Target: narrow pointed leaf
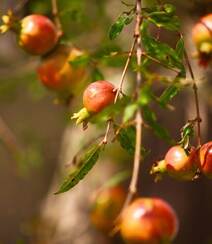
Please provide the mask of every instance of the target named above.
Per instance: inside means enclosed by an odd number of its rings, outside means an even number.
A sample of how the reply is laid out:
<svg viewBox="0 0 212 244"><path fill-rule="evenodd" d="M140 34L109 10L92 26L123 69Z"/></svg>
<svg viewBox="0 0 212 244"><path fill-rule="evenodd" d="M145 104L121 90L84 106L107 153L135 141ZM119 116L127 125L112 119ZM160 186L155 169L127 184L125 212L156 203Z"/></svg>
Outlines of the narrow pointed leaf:
<svg viewBox="0 0 212 244"><path fill-rule="evenodd" d="M97 161L99 157L100 151L101 153L102 148L103 147L98 144L94 144L96 145L93 145L81 156L77 163L77 164L70 174L67 176L60 187L60 189L54 194L58 194L63 193L69 190L79 183L79 181L83 179L88 173L92 168Z"/></svg>
<svg viewBox="0 0 212 244"><path fill-rule="evenodd" d="M133 15L129 15L125 13L124 13L120 15L116 21L111 27L109 33L109 38L112 40L116 38L122 31L124 27L125 26L131 23L133 19Z"/></svg>

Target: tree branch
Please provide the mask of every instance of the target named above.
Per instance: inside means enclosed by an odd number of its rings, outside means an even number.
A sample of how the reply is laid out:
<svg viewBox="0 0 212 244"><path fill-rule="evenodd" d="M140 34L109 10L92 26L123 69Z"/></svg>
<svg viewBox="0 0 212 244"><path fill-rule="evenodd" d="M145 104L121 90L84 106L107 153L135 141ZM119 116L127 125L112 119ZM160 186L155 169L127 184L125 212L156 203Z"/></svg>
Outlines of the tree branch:
<svg viewBox="0 0 212 244"><path fill-rule="evenodd" d="M135 117L136 125L136 142L134 158L133 172L129 188L129 194L128 201L130 201L137 192L137 188L138 182L139 173L141 157L141 152L142 132L142 116L140 108L139 108L136 113L136 119ZM137 0L136 7L137 16L136 18L135 35L137 42L137 66L140 67L141 65L142 52L141 41L140 27L142 20L142 12L141 0ZM142 77L140 69L139 68L137 72L136 87L136 97L138 96L142 81Z"/></svg>
<svg viewBox="0 0 212 244"><path fill-rule="evenodd" d="M132 57L133 56L133 52L136 44L137 37L135 37L130 50L128 56L126 63L124 67L124 69L122 73L120 82L119 83L118 87L116 91L115 99L114 100L114 104L116 103L120 94L121 92L122 94L122 90L125 76L126 76L126 73ZM107 124L107 126L104 138L102 142L103 144L107 144L107 140L110 129L112 124L112 120L109 120Z"/></svg>
<svg viewBox="0 0 212 244"><path fill-rule="evenodd" d="M139 108L136 113L135 121L136 125L136 141L134 158L133 169L132 175L129 187L129 191L122 210L121 215L123 211L128 205L131 201L134 196L137 192L138 179L141 159L141 153L142 133L142 116L140 108ZM140 26L142 22L142 11L141 0L137 0L136 5L136 12L137 16L136 19L135 34L134 34L137 45L136 55L137 57L137 66L140 67L141 65L142 52L141 41ZM137 72L136 85L136 96L137 98L141 85L142 81L142 77L140 69L139 68Z"/></svg>
<svg viewBox="0 0 212 244"><path fill-rule="evenodd" d="M63 35L63 33L62 26L60 21L58 8L57 1L58 0L51 0L52 4L52 15L53 15L56 26L57 26L58 32L59 37Z"/></svg>
<svg viewBox="0 0 212 244"><path fill-rule="evenodd" d="M187 53L185 49L184 53L185 59L188 66L189 70L193 83L193 89L195 102L196 112L197 129L197 146L200 147L201 145L201 120L199 104L198 88L197 86L194 74L191 64L189 60L188 54Z"/></svg>

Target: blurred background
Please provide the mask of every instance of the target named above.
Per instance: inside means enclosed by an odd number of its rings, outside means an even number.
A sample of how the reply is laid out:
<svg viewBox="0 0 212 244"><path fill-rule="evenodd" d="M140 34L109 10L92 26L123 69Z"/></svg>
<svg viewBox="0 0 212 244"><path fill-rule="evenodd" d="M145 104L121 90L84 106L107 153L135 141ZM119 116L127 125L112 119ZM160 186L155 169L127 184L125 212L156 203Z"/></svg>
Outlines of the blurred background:
<svg viewBox="0 0 212 244"><path fill-rule="evenodd" d="M68 108L64 106L54 104L55 95L42 86L36 75L36 69L40 61L39 58L28 55L18 47L15 35L9 32L0 36L0 181L0 244L31 243L83 244L106 243L121 243L120 239L110 240L105 236L97 232L90 224L88 215L90 196L92 191L96 188L118 169L128 167L132 159L119 149L109 148L107 157L103 157L89 174L84 182L80 183L75 189L61 196L53 196L60 182L60 172L77 151L85 137L80 128L76 128L70 121L70 114L77 109L73 105L82 102L74 98L72 105ZM166 152L168 145L147 132L144 136L144 145L151 149L151 153L142 165L142 171L140 179L140 188L142 196L159 196L167 200L175 208L180 220L180 229L174 244L212 244L212 194L211 181L203 177L195 182L180 182L167 178L156 184L152 176L148 173L152 163L159 158ZM71 0L58 0L60 15L65 33L64 42L70 41L78 47L91 51L102 48L108 50L129 50L133 29L129 25L115 42L109 41L107 36L110 25L124 9L122 1L104 0ZM173 137L178 138L180 129L188 118L192 117L195 112L192 92L189 88L174 99L175 111L169 112L158 110L160 121L171 130ZM211 76L212 72L210 68L204 70L198 67L196 59L191 62L198 78L201 106L203 137L204 142L211 140L212 134L211 129L212 119ZM182 20L182 29L186 36L188 50L191 56L195 49L191 40L191 29L198 18L212 11L212 0L198 1L176 1L177 10ZM26 1L0 0L0 13L4 14L8 8L18 8L20 17L32 13L41 13L51 17L51 4L49 0L30 0ZM117 64L99 66L107 81L118 82L122 71L121 61ZM171 43L176 42L170 34L164 33L163 38ZM97 130L92 127L85 135L89 138ZM126 80L133 80L134 76L130 72ZM116 160L115 165L110 158L110 155Z"/></svg>

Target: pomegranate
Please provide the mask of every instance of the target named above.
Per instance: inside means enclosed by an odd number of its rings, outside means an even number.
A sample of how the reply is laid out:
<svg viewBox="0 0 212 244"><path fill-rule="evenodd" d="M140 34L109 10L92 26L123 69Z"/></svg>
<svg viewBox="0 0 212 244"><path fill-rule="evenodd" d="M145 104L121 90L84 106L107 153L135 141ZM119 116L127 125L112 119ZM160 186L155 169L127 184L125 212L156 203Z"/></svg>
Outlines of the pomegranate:
<svg viewBox="0 0 212 244"><path fill-rule="evenodd" d="M36 55L43 55L50 51L55 46L57 42L59 37L58 34L57 29L53 22L48 18L46 16L33 14L33 15L26 16L26 17L21 20L21 25L18 42L21 47L31 54Z"/></svg>
<svg viewBox="0 0 212 244"><path fill-rule="evenodd" d="M175 212L169 204L163 200L158 198L138 198L131 203L124 211L122 217L120 228L121 234L123 238L127 243L132 244L159 244L164 242L173 240L176 235L178 231L178 220Z"/></svg>
<svg viewBox="0 0 212 244"><path fill-rule="evenodd" d="M193 40L199 52L200 64L206 67L210 59L212 51L212 14L208 14L200 19L200 20L194 27L192 31L192 34Z"/></svg>
<svg viewBox="0 0 212 244"><path fill-rule="evenodd" d="M57 92L62 92L68 94L77 94L82 89L85 84L85 82L87 75L87 70L83 67L72 67L70 61L72 61L78 57L83 55L84 52L76 48L66 45L60 45L56 50L42 60L40 65L37 70L39 78L44 85L48 88Z"/></svg>
<svg viewBox="0 0 212 244"><path fill-rule="evenodd" d="M90 214L92 223L97 229L108 233L113 228L115 220L121 210L122 206L123 206L126 195L126 193L123 187L119 186L113 186L115 187L104 188L99 191L96 192L93 198L91 210Z"/></svg>
<svg viewBox="0 0 212 244"><path fill-rule="evenodd" d="M207 177L212 178L212 141L209 142L205 144L201 147L199 152L200 158L200 168L201 170Z"/></svg>
<svg viewBox="0 0 212 244"><path fill-rule="evenodd" d="M188 152L186 154L186 152L182 147L177 145L170 148L168 152L166 153L165 158L165 159L157 163L157 165L153 166L151 173L162 174L167 173L171 176L180 180L190 180L194 179L195 176L197 171L198 165L198 160L197 151L193 148Z"/></svg>
<svg viewBox="0 0 212 244"><path fill-rule="evenodd" d="M114 102L116 92L115 91L115 87L110 82L106 81L97 81L92 83L85 89L83 96L83 103L88 112L93 113L97 113L99 112L109 105Z"/></svg>

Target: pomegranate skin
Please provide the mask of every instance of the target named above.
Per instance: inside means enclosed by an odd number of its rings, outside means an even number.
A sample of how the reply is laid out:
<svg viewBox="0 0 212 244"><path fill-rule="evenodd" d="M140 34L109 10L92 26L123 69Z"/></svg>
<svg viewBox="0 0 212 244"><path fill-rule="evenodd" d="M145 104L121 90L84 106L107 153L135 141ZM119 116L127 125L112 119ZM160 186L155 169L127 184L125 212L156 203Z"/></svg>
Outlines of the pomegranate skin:
<svg viewBox="0 0 212 244"><path fill-rule="evenodd" d="M99 112L109 105L114 102L116 92L114 91L115 87L110 82L106 81L97 81L92 83L85 89L83 96L83 103L88 112L93 113L97 113Z"/></svg>
<svg viewBox="0 0 212 244"><path fill-rule="evenodd" d="M25 50L29 53L33 55L43 55L50 51L56 44L58 40L58 34L57 29L53 22L48 18L46 16L33 14L26 17L21 20L21 30L19 36L19 45Z"/></svg>
<svg viewBox="0 0 212 244"><path fill-rule="evenodd" d="M37 70L37 74L43 85L47 87L48 89L53 90L57 92L64 92L68 94L77 94L84 87L87 76L87 71L84 67L80 67L74 68L69 62L80 56L84 54L83 51L73 47L65 45L60 45L55 51L43 59Z"/></svg>
<svg viewBox="0 0 212 244"><path fill-rule="evenodd" d="M173 240L176 235L178 231L178 220L175 212L169 204L163 200L158 198L139 198L134 201L124 210L123 214L120 228L121 234L126 243L133 244L159 244L163 241L169 241Z"/></svg>
<svg viewBox="0 0 212 244"><path fill-rule="evenodd" d="M165 163L167 172L172 176L179 179L184 180L192 180L196 173L198 165L198 161L197 152L194 148L191 148L189 155L187 155L184 149L180 146L174 146L169 149L165 156Z"/></svg>
<svg viewBox="0 0 212 244"><path fill-rule="evenodd" d="M192 34L193 40L197 47L199 51L203 51L204 53L204 50L201 50L201 45L208 42L210 45L211 47L212 43L212 14L207 14L209 15L204 16L194 27L192 31Z"/></svg>
<svg viewBox="0 0 212 244"><path fill-rule="evenodd" d="M205 144L201 147L199 152L200 158L200 166L201 170L207 177L212 178L212 141L209 142Z"/></svg>
<svg viewBox="0 0 212 244"><path fill-rule="evenodd" d="M120 212L125 200L126 196L126 192L124 188L120 186L116 186L112 187L106 188L100 190L100 191L95 192L95 194L93 197L92 201L92 205L90 213L91 223L99 230L105 233L107 233L112 230L113 226L114 226L114 222Z"/></svg>

